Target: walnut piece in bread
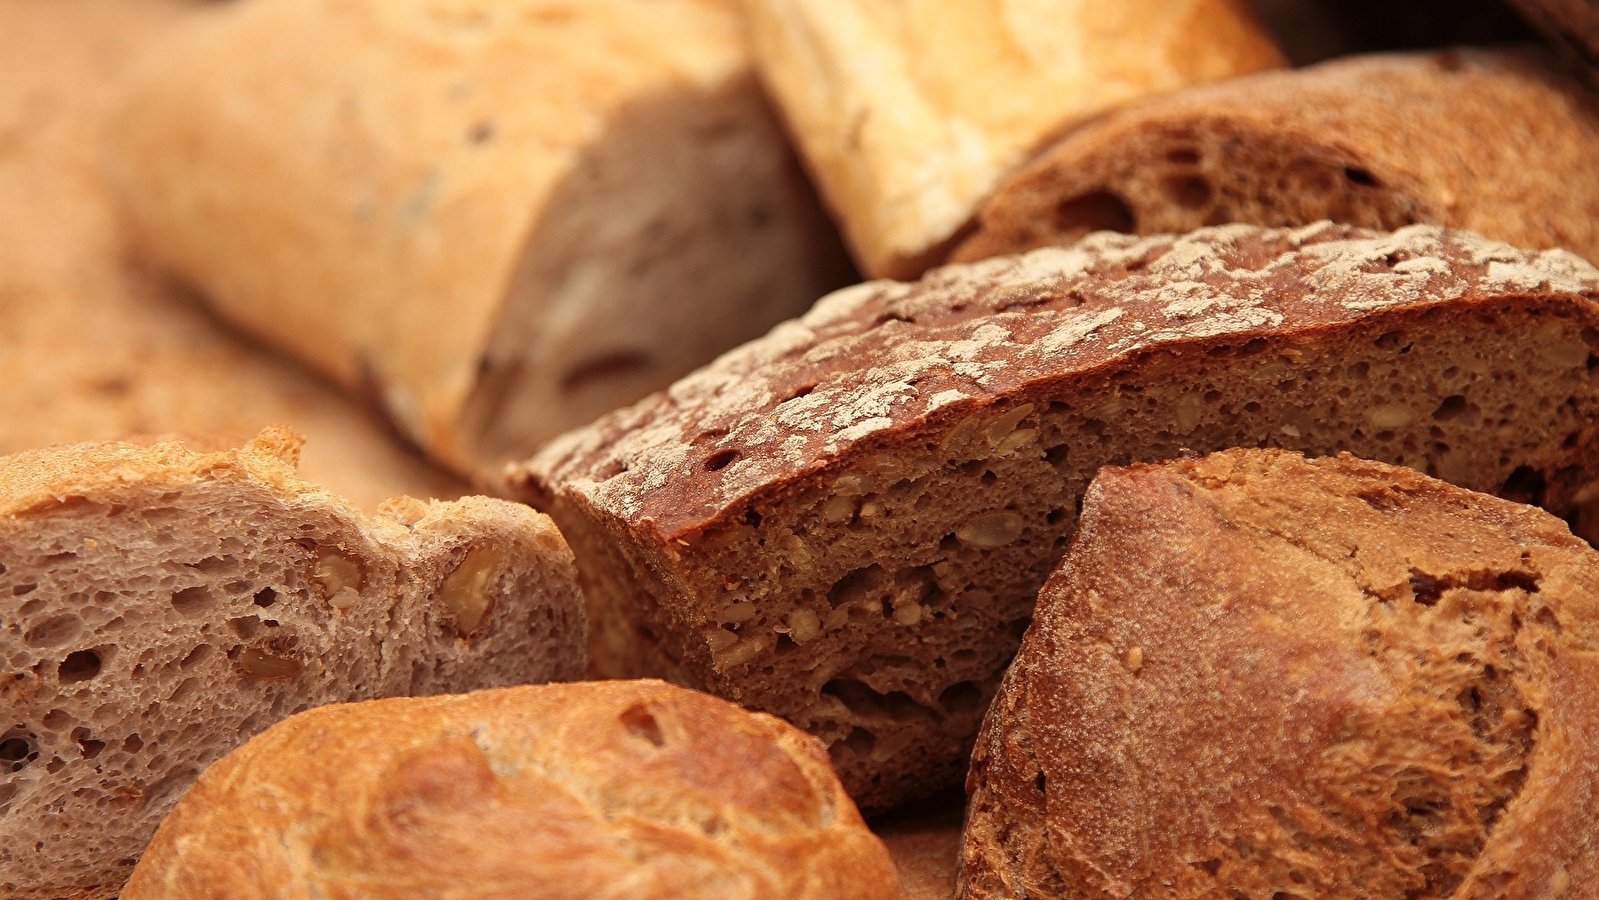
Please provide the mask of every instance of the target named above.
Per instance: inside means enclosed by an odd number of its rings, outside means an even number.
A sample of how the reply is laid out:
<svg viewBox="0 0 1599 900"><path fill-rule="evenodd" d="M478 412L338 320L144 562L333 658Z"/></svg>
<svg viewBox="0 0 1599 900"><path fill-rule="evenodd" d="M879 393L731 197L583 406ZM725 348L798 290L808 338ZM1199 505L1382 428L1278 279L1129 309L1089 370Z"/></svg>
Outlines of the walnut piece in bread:
<svg viewBox="0 0 1599 900"><path fill-rule="evenodd" d="M0 458L0 760L0 894L11 900L101 900L116 893L161 819L204 768L255 733L296 711L331 702L573 678L582 672L585 618L570 552L549 519L517 504L477 497L446 504L402 498L370 521L346 501L294 477L297 435L271 428L243 449L203 454L179 445L81 444Z"/></svg>
<svg viewBox="0 0 1599 900"><path fill-rule="evenodd" d="M944 256L980 204L1004 176L1061 131L1137 97L1283 65L1282 57L1242 0L1122 0L1113 4L1074 0L944 0L934 5L905 0L744 0L760 71L863 270L870 276L914 277Z"/></svg>
<svg viewBox="0 0 1599 900"><path fill-rule="evenodd" d="M1234 898L1337 897L1487 898L1594 897L1599 847L1586 823L1599 814L1599 554L1542 510L1456 488L1413 471L1343 456L1312 460L1285 451L1233 450L1202 459L1102 470L1088 492L1073 547L1040 593L1037 616L983 726L971 767L960 898L1023 897Z"/></svg>
<svg viewBox="0 0 1599 900"><path fill-rule="evenodd" d="M1242 445L1353 452L1425 470L1474 489L1517 494L1563 513L1599 490L1599 271L1567 252L1527 254L1468 233L1418 226L1384 235L1325 224L1291 232L1236 225L1175 237L1094 236L1074 247L939 269L913 284L875 282L833 294L813 310L651 398L566 436L513 473L511 488L554 517L576 552L591 613L591 659L607 674L657 674L778 714L823 738L856 802L875 811L959 780L980 717L1029 620L1034 596L1071 536L1081 495L1098 467Z"/></svg>
<svg viewBox="0 0 1599 900"><path fill-rule="evenodd" d="M967 261L1049 245L1065 245L1098 228L1134 233L1180 232L1226 222L1298 227L1322 219L1386 230L1420 222L1464 228L1528 249L1563 248L1599 260L1599 179L1593 176L1593 160L1599 157L1599 102L1579 82L1554 70L1544 56L1520 51L1454 49L1435 53L1357 56L1293 71L1263 73L1130 104L1066 136L997 188L978 213L976 229L949 257Z"/></svg>
<svg viewBox="0 0 1599 900"><path fill-rule="evenodd" d="M889 855L846 796L817 740L770 716L747 712L719 699L663 683L614 681L510 688L448 697L385 700L319 708L279 723L209 769L162 825L121 900L277 900L322 896L361 900L510 900L896 900L901 892Z"/></svg>
<svg viewBox="0 0 1599 900"><path fill-rule="evenodd" d="M529 454L545 440L648 393L808 306L848 278L848 261L758 84L739 18L724 0L278 0L215 5L150 50L111 129L111 169L141 243L156 260L198 288L223 316L372 399L428 453L466 474Z"/></svg>

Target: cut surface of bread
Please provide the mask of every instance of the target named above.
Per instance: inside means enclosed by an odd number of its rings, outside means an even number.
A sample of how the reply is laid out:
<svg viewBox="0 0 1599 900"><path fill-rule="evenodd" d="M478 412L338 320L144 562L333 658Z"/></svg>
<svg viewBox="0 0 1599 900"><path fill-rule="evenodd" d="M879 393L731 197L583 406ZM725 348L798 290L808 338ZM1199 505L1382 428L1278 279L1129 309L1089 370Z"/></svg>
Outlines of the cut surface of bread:
<svg viewBox="0 0 1599 900"><path fill-rule="evenodd" d="M648 393L807 306L848 279L848 261L758 85L737 15L722 0L476 0L442 5L424 0L279 0L217 5L149 51L111 128L110 167L142 246L230 320L374 401L424 450L466 474L527 455L545 440Z"/></svg>
<svg viewBox="0 0 1599 900"><path fill-rule="evenodd" d="M1599 156L1599 103L1585 87L1531 52L1454 49L1435 53L1375 55L1342 59L1304 69L1255 75L1171 94L1124 107L1065 137L1000 186L977 214L978 226L950 258L965 261L1048 245L1068 244L1099 228L1147 235L1233 222L1299 227L1322 219L1386 230L1420 222L1466 228L1524 248L1563 247L1591 260L1599 257L1599 184L1591 162Z"/></svg>
<svg viewBox="0 0 1599 900"><path fill-rule="evenodd" d="M934 6L908 0L743 0L761 73L863 270L870 276L914 277L944 256L980 204L1004 176L1062 130L1137 97L1283 65L1281 56L1242 0L1124 0L1111 4L1064 0L943 0Z"/></svg>
<svg viewBox="0 0 1599 900"><path fill-rule="evenodd" d="M971 766L960 898L1024 897L1233 898L1332 897L1487 898L1593 897L1599 844L1584 825L1599 809L1599 554L1542 510L1460 489L1406 469L1344 457L1311 460L1284 451L1234 450L1199 459L1102 471L1089 490L1073 547L1040 593L1037 617L984 725Z"/></svg>
<svg viewBox="0 0 1599 900"><path fill-rule="evenodd" d="M1567 252L1524 253L1468 233L1420 226L1380 235L1325 223L1292 232L1231 225L1178 237L1094 236L1074 247L939 269L913 284L876 282L833 294L809 313L643 402L566 436L513 474L510 488L553 515L576 552L591 613L591 657L602 672L663 675L783 716L827 741L845 784L863 806L877 810L958 779L981 714L1029 619L1033 598L1073 531L1079 498L1098 467L1236 446L1281 446L1318 454L1344 450L1407 465L1476 489L1522 497L1564 513L1599 480L1599 271Z"/></svg>
<svg viewBox="0 0 1599 900"><path fill-rule="evenodd" d="M110 897L116 894L160 820L204 768L255 733L296 711L331 702L573 678L582 672L585 619L570 552L549 520L517 504L477 497L444 504L400 498L370 521L348 502L296 479L292 464L299 438L284 429L270 429L243 449L201 454L178 444L83 444L0 457L0 895L18 900Z"/></svg>
<svg viewBox="0 0 1599 900"><path fill-rule="evenodd" d="M387 700L323 707L281 722L208 770L162 826L121 900L272 900L321 896L360 900L496 900L525 897L553 900L895 900L901 895L892 863L837 781L818 741L777 719L662 682L609 682L519 687L446 697Z"/></svg>

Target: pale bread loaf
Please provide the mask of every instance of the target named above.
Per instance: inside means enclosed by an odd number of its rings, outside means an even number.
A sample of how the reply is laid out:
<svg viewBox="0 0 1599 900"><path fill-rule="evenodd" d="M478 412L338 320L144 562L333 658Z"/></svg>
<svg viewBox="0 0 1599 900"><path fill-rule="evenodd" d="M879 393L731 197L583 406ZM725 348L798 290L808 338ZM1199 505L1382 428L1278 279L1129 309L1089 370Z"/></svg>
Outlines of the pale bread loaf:
<svg viewBox="0 0 1599 900"><path fill-rule="evenodd" d="M516 504L476 497L446 504L401 499L368 520L348 502L296 479L292 465L299 439L282 429L268 431L241 450L201 454L178 444L82 444L0 458L0 738L0 895L12 900L103 899L116 893L161 819L204 768L252 735L294 712L330 702L451 691L574 677L582 671L584 618L570 552L548 519Z"/></svg>
<svg viewBox="0 0 1599 900"><path fill-rule="evenodd" d="M759 87L738 18L721 0L317 0L219 4L151 50L111 131L111 167L144 248L201 292L220 314L374 401L422 448L465 474L526 455L548 438L648 393L807 306L847 279L847 260Z"/></svg>
<svg viewBox="0 0 1599 900"><path fill-rule="evenodd" d="M817 740L772 717L749 713L719 699L658 682L612 682L510 688L449 697L387 700L319 708L282 722L211 768L162 826L121 900L284 900L319 896L349 900L819 900L897 900L900 890L890 858L843 792Z"/></svg>
<svg viewBox="0 0 1599 900"><path fill-rule="evenodd" d="M553 515L577 553L591 614L591 657L605 673L660 674L780 715L825 739L846 786L864 807L881 809L959 779L980 716L1029 619L1033 597L1072 534L1081 493L1100 466L1242 445L1360 453L1428 471L1472 488L1517 495L1565 514L1599 488L1599 271L1567 252L1524 253L1469 233L1420 226L1380 235L1325 223L1293 232L1232 225L1177 237L1094 236L1076 246L940 269L914 284L875 282L831 295L810 312L659 394L564 437L517 472L512 488Z"/></svg>
<svg viewBox="0 0 1599 900"><path fill-rule="evenodd" d="M1088 491L1073 547L1040 593L1037 617L983 727L972 766L960 897L1305 898L1591 899L1599 873L1599 842L1586 824L1599 814L1599 554L1542 510L1467 491L1411 471L1347 457L1310 460L1288 452L1233 450L1202 459L1102 471Z"/></svg>

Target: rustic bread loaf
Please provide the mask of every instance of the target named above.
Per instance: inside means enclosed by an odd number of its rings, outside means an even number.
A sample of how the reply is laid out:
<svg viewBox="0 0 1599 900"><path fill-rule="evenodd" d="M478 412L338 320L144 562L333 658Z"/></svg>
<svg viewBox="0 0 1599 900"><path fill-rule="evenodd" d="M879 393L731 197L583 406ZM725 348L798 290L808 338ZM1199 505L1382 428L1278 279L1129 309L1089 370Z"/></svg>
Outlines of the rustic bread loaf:
<svg viewBox="0 0 1599 900"><path fill-rule="evenodd" d="M323 896L359 900L481 900L537 897L541 900L892 900L901 894L890 858L844 793L816 740L772 717L746 712L724 701L658 682L603 682L510 688L449 697L386 700L319 708L278 724L208 770L164 823L121 900L274 900Z"/></svg>
<svg viewBox="0 0 1599 900"><path fill-rule="evenodd" d="M1412 471L1348 457L1308 460L1290 452L1239 450L1161 465L1103 470L1088 491L1073 547L1039 595L1038 614L983 726L972 765L959 897L1283 898L1290 897L1527 898L1596 896L1599 846L1587 825L1599 810L1599 554L1544 511L1455 488Z"/></svg>
<svg viewBox="0 0 1599 900"><path fill-rule="evenodd" d="M933 10L906 0L745 0L761 73L864 272L874 276L913 277L943 257L983 199L1008 171L1027 160L1039 145L1071 125L1139 96L1281 65L1282 58L1241 0L1144 0L1104 4L1042 0L945 0Z"/></svg>
<svg viewBox="0 0 1599 900"><path fill-rule="evenodd" d="M659 674L782 716L824 739L849 791L864 807L881 808L958 779L980 716L1029 619L1033 598L1073 532L1079 496L1099 466L1237 446L1282 446L1320 454L1344 449L1421 469L1475 489L1516 494L1563 512L1599 490L1599 271L1561 250L1529 255L1467 233L1417 226L1387 236L1324 224L1293 232L1234 225L1178 237L1093 236L1077 246L941 269L912 284L874 282L831 295L811 311L655 396L564 437L513 473L510 488L552 514L575 549L590 609L591 656L604 673Z"/></svg>
<svg viewBox="0 0 1599 900"><path fill-rule="evenodd" d="M0 895L12 900L103 899L116 893L160 820L202 769L250 736L294 712L329 702L395 695L436 693L577 676L582 670L584 616L569 550L547 518L515 504L482 498L431 504L403 498L369 521L344 500L297 480L291 467L298 440L285 430L269 430L241 450L203 454L178 445L85 444L0 458L0 726Z"/></svg>
<svg viewBox="0 0 1599 900"><path fill-rule="evenodd" d="M1387 230L1418 222L1468 228L1524 248L1563 247L1590 259L1599 259L1599 180L1592 171L1599 154L1599 104L1582 85L1550 68L1542 57L1523 52L1451 50L1434 54L1357 56L1295 71L1265 73L1155 98L1121 109L1065 137L996 190L977 215L978 226L950 258L969 260L1071 241L1100 228L1136 233L1178 232L1228 222L1297 227L1322 219Z"/></svg>
<svg viewBox="0 0 1599 900"><path fill-rule="evenodd" d="M640 397L805 307L846 280L847 260L758 85L737 15L720 0L277 0L219 5L151 51L112 132L112 167L139 235L153 256L200 289L221 314L375 400L426 450L464 472L528 454L546 439Z"/></svg>
<svg viewBox="0 0 1599 900"><path fill-rule="evenodd" d="M387 497L403 494L454 498L467 489L394 439L384 421L303 368L229 332L184 294L130 262L113 198L102 174L105 117L134 57L203 3L196 0L5 0L0 3L0 323L0 455L45 446L137 434L187 433L226 436L232 447L248 440L270 423L286 423L309 438L300 473L370 510Z"/></svg>

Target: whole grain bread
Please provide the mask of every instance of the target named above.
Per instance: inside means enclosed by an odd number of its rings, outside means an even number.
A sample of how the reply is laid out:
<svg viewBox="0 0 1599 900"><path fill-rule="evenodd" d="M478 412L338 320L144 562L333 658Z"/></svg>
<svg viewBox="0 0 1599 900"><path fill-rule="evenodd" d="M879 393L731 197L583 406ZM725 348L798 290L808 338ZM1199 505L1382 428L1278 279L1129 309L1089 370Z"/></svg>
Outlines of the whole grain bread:
<svg viewBox="0 0 1599 900"><path fill-rule="evenodd" d="M323 707L278 724L208 770L167 819L122 895L122 900L270 900L323 896L359 900L510 900L896 900L901 894L890 857L843 792L817 740L770 716L750 713L718 699L661 682L610 682L509 688L448 697L387 700Z"/></svg>
<svg viewBox="0 0 1599 900"><path fill-rule="evenodd" d="M1433 53L1378 55L1342 59L1300 70L1264 73L1157 97L1125 107L1063 138L999 187L978 212L976 229L950 256L966 261L1048 245L1067 244L1098 228L1150 235L1230 222L1299 227L1323 219L1383 230L1423 222L1472 229L1497 240L1532 249L1563 247L1591 260L1599 257L1599 179L1592 174L1599 151L1599 102L1579 83L1531 52L1457 49Z"/></svg>
<svg viewBox="0 0 1599 900"><path fill-rule="evenodd" d="M724 0L274 0L217 4L150 49L111 128L110 166L144 250L200 291L221 315L376 402L421 448L465 474L523 456L549 438L646 394L806 307L848 278L848 261L760 89L738 17Z"/></svg>
<svg viewBox="0 0 1599 900"><path fill-rule="evenodd" d="M1073 547L1040 593L1037 617L983 727L971 768L960 898L1115 896L1133 898L1405 897L1492 900L1597 896L1599 841L1587 826L1599 804L1599 554L1542 510L1456 488L1407 469L1343 457L1309 460L1288 452L1234 450L1199 459L1102 471L1088 492Z"/></svg>
<svg viewBox="0 0 1599 900"><path fill-rule="evenodd" d="M549 520L517 504L483 498L431 504L402 497L370 521L346 501L296 479L297 436L271 428L243 449L203 454L178 444L82 444L0 458L0 794L0 894L11 900L102 900L116 894L159 822L202 770L253 734L296 711L331 702L397 695L427 694L578 676L583 665L584 614L570 552Z"/></svg>
<svg viewBox="0 0 1599 900"><path fill-rule="evenodd" d="M1599 271L1564 251L1527 254L1469 233L1418 226L1383 235L1325 223L1292 232L1235 225L1174 237L1093 236L1074 247L943 268L912 284L877 282L849 289L661 393L566 436L512 474L510 488L553 516L575 549L591 613L591 658L606 674L659 674L782 716L821 737L856 801L876 810L958 780L979 719L1030 618L1033 598L1073 532L1080 495L1098 467L1236 446L1281 446L1318 454L1346 450L1423 470L1474 489L1519 496L1562 513L1599 495Z"/></svg>
<svg viewBox="0 0 1599 900"><path fill-rule="evenodd" d="M944 257L983 200L1007 174L1063 130L1136 97L1282 65L1282 58L1243 0L1126 0L1110 4L1059 0L942 0L934 9L905 0L744 0L760 71L861 267L869 276L914 277Z"/></svg>

